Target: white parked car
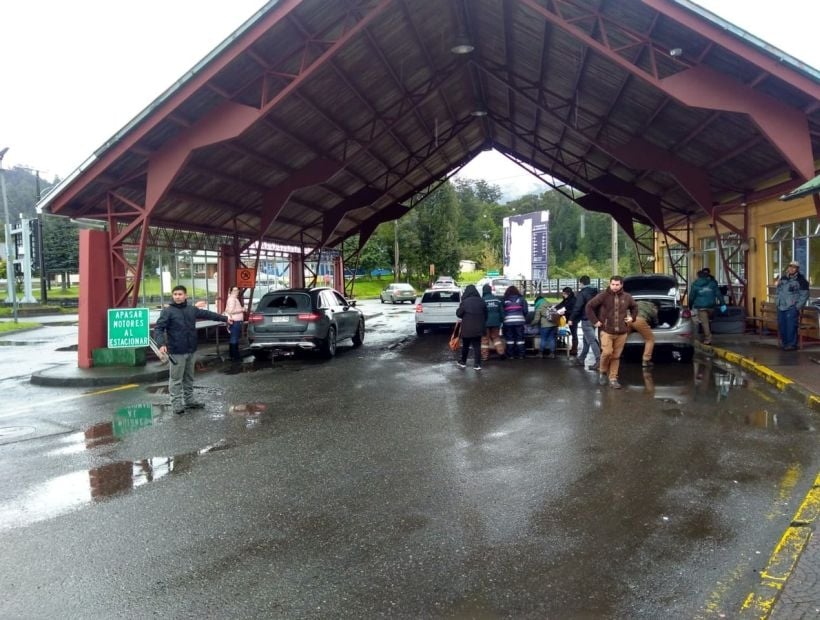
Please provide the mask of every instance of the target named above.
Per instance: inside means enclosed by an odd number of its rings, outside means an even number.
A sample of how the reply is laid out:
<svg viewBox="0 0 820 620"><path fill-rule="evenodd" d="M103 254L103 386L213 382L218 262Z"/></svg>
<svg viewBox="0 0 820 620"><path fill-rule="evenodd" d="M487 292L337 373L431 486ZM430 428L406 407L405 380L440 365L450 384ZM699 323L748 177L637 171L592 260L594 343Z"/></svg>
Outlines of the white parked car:
<svg viewBox="0 0 820 620"><path fill-rule="evenodd" d="M415 315L416 333L420 336L424 334L425 330L443 327L452 328L459 319L456 315L461 299L461 290L454 287L449 288L432 288L425 291L420 301L416 306Z"/></svg>

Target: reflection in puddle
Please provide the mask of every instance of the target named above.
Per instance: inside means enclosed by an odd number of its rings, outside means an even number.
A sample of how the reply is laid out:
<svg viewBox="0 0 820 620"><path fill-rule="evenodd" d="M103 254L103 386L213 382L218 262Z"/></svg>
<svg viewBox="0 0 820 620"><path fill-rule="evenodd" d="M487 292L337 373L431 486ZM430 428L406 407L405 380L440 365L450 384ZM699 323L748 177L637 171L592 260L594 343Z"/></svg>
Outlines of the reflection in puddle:
<svg viewBox="0 0 820 620"><path fill-rule="evenodd" d="M81 470L53 478L26 490L18 496L0 504L0 530L26 525L58 516L79 508L84 505L123 493L128 493L133 489L172 474L188 471L195 460L206 454L234 447L224 440L195 451L171 457L155 457L134 461L120 461L87 470Z"/></svg>

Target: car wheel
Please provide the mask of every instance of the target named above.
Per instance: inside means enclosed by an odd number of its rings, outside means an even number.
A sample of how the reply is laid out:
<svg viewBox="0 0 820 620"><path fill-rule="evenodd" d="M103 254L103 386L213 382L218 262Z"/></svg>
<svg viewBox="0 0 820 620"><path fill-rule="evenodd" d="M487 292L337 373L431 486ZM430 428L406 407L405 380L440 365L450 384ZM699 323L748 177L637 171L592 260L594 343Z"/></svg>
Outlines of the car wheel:
<svg viewBox="0 0 820 620"><path fill-rule="evenodd" d="M391 298L391 302L394 306L397 303L395 299L396 298Z"/></svg>
<svg viewBox="0 0 820 620"><path fill-rule="evenodd" d="M380 297L381 304L384 304L385 302L384 298L382 297Z"/></svg>
<svg viewBox="0 0 820 620"><path fill-rule="evenodd" d="M352 338L352 340L354 347L360 347L363 343L365 332L364 320L360 319L357 329Z"/></svg>
<svg viewBox="0 0 820 620"><path fill-rule="evenodd" d="M419 325L416 325L416 334L419 336L423 336L424 334L424 327Z"/></svg>
<svg viewBox="0 0 820 620"><path fill-rule="evenodd" d="M331 358L335 355L336 351L336 328L331 326L328 330L328 333L326 338L323 342L321 346L321 351L324 357Z"/></svg>

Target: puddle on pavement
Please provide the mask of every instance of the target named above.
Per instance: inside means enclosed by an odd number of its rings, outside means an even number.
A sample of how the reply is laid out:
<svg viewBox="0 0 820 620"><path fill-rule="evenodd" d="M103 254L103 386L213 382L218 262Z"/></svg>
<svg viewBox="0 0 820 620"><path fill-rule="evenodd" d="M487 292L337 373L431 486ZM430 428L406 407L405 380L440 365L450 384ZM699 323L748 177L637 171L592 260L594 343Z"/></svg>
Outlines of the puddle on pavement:
<svg viewBox="0 0 820 620"><path fill-rule="evenodd" d="M194 451L168 457L154 457L133 461L118 461L90 469L77 471L53 478L25 490L18 496L0 504L0 530L27 525L61 515L91 503L129 492L136 488L171 475L188 471L196 460L208 454L229 449L235 445L223 440Z"/></svg>
<svg viewBox="0 0 820 620"><path fill-rule="evenodd" d="M718 415L721 419L756 428L771 430L786 428L800 430L813 430L811 423L802 414L783 404L783 400L768 393L769 386L755 377L746 376L728 364L708 358L696 358L692 365L692 374L687 373L681 382L655 382L653 370L642 370L643 392L667 405L660 410L665 415L672 417L707 415ZM765 401L772 401L771 407L761 407L753 410L743 404L752 392Z"/></svg>

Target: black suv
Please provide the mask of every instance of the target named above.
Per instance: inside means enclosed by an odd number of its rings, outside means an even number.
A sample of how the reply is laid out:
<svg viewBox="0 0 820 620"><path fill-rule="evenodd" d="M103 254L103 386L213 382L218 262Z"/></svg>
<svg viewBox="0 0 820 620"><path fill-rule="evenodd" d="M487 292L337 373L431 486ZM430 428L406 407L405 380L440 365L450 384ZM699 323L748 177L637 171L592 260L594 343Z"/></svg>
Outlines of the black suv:
<svg viewBox="0 0 820 620"><path fill-rule="evenodd" d="M363 313L355 306L355 301L349 301L332 288L298 288L279 290L265 294L260 300L254 312L249 315L247 332L251 351L258 357L266 357L275 352L290 350L319 351L327 358L335 356L338 341L351 338L354 346L358 347L364 342L365 324Z"/></svg>

